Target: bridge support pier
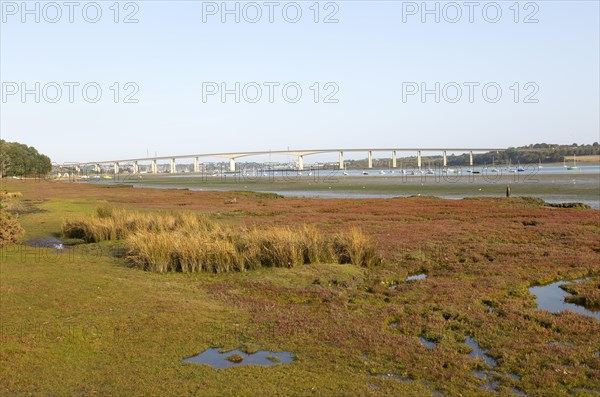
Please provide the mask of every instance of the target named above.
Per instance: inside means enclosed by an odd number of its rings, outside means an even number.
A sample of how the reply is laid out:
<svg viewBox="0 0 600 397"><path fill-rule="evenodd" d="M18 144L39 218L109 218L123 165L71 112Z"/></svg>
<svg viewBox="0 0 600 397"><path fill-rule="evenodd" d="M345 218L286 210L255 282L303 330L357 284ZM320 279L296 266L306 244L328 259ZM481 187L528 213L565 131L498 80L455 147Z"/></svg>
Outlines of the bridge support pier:
<svg viewBox="0 0 600 397"><path fill-rule="evenodd" d="M196 157L194 159L194 173L198 173L200 172L199 167L199 159L200 158Z"/></svg>
<svg viewBox="0 0 600 397"><path fill-rule="evenodd" d="M392 151L392 168L396 168L397 166L397 155L396 151Z"/></svg>
<svg viewBox="0 0 600 397"><path fill-rule="evenodd" d="M230 158L229 161L229 171L231 172L235 172L235 158Z"/></svg>
<svg viewBox="0 0 600 397"><path fill-rule="evenodd" d="M471 150L469 153L469 164L472 169L473 166L473 153Z"/></svg>
<svg viewBox="0 0 600 397"><path fill-rule="evenodd" d="M101 168L100 164L95 164L94 167L96 173L100 173L101 172Z"/></svg>
<svg viewBox="0 0 600 397"><path fill-rule="evenodd" d="M75 171L78 175L79 174L81 173L81 169L79 165L75 165Z"/></svg>
<svg viewBox="0 0 600 397"><path fill-rule="evenodd" d="M339 169L342 170L344 169L344 153L340 151L339 154Z"/></svg>
<svg viewBox="0 0 600 397"><path fill-rule="evenodd" d="M373 167L372 162L372 151L368 151L368 168L371 169Z"/></svg>
<svg viewBox="0 0 600 397"><path fill-rule="evenodd" d="M156 174L158 173L157 164L157 160L152 160L151 166L151 170L152 174Z"/></svg>
<svg viewBox="0 0 600 397"><path fill-rule="evenodd" d="M443 151L443 167L447 167L447 155L446 151Z"/></svg>
<svg viewBox="0 0 600 397"><path fill-rule="evenodd" d="M119 164L120 163L116 162L114 164L114 174L117 175L118 175L120 170Z"/></svg>
<svg viewBox="0 0 600 397"><path fill-rule="evenodd" d="M173 157L170 162L170 173L172 174L176 173L176 167L175 160Z"/></svg>
<svg viewBox="0 0 600 397"><path fill-rule="evenodd" d="M300 171L304 170L304 164L303 157L302 155L298 155L297 159L298 165L298 170Z"/></svg>
<svg viewBox="0 0 600 397"><path fill-rule="evenodd" d="M133 166L133 174L138 174L139 172L139 166L138 161L134 161Z"/></svg>
<svg viewBox="0 0 600 397"><path fill-rule="evenodd" d="M421 150L417 151L417 166L420 171L422 167L422 165Z"/></svg>

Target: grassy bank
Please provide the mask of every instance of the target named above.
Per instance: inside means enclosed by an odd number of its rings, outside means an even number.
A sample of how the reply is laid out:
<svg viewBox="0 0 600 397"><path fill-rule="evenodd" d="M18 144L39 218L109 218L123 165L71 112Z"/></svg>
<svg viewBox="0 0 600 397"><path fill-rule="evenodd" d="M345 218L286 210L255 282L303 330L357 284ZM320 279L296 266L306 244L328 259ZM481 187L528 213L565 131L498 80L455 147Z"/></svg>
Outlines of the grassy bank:
<svg viewBox="0 0 600 397"><path fill-rule="evenodd" d="M598 211L572 208L547 208L532 200L512 199L444 200L429 198L342 200L291 199L250 193L177 191L123 188L119 189L41 182L9 182L6 189L23 193L19 218L26 232L25 239L60 235L63 221L94 216L99 205L153 216L169 211L202 212L203 219L227 229L269 230L280 227L292 230L303 224L316 227L327 237L356 226L374 238L384 259L382 265L369 267L319 263L290 267L260 267L253 271L225 273L155 273L133 268L118 254L124 248L122 239L79 243L62 251L18 245L2 249L0 265L0 395L216 396L221 395L258 396L340 396L373 395L431 396L436 392L451 396L511 395L514 388L533 396L562 395L592 395L588 390L600 390L599 322L571 311L554 315L537 309L528 287L557 280L590 277L598 282L600 251L600 220ZM247 366L222 370L179 362L210 347L237 348L250 343L265 350L294 352L295 362L271 367ZM499 384L497 393L480 389L486 383L471 372L486 367L484 360L469 357L470 348L463 342L469 334L498 362L492 376ZM427 279L405 283L407 275L426 272ZM437 342L432 350L422 345L418 337Z"/></svg>

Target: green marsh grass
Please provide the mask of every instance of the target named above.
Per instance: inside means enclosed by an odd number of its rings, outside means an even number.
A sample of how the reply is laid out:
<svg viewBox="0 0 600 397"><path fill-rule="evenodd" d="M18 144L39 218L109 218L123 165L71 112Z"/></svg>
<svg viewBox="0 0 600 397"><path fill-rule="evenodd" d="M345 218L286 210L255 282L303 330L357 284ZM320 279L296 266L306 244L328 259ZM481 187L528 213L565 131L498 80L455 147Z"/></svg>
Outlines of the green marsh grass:
<svg viewBox="0 0 600 397"><path fill-rule="evenodd" d="M600 389L598 358L600 326L596 320L568 311L556 315L537 308L530 284L596 276L600 251L597 211L558 210L504 199L460 200L334 200L285 199L266 202L270 210L287 214L267 222L260 218L223 219L224 223L296 225L306 222L349 231L348 223L356 224L375 237L387 261L373 268L330 264L313 264L287 268L260 267L254 271L216 274L154 273L116 265L113 256L86 254L87 249L112 248L113 242L77 246L58 255L54 250L16 246L3 250L0 260L0 316L3 325L0 373L0 395L62 396L79 395L115 396L226 395L244 396L289 395L343 395L428 396L438 392L446 396L513 395L512 386L532 396L584 395ZM92 212L101 201L141 208L171 208L184 198L203 210L221 211L228 193L194 192L183 197L181 191L109 189L74 184L10 180L8 188L23 191L23 196L45 210L18 217L29 238L53 236L64 220ZM181 364L180 360L217 345L231 352L245 342L256 343L262 350L295 352L295 363L267 368L252 365L218 371L205 365ZM473 336L498 362L497 372L500 385L496 392L480 390L484 381L471 374L483 364L469 356L463 341L466 334ZM425 271L431 277L420 283L400 283L407 275ZM238 199L239 209L255 213L259 199ZM321 216L315 209L340 207L334 216ZM419 342L420 335L439 345L430 351ZM524 218L541 221L535 228L522 226ZM486 253L493 255L494 261L469 259ZM382 280L397 280L397 288L391 289ZM483 302L494 302L491 314ZM391 320L398 323L397 328L387 328ZM507 374L517 374L521 379L510 379ZM241 230L231 228L228 233L239 234ZM409 384L395 379L415 379ZM378 377L390 373L398 378Z"/></svg>

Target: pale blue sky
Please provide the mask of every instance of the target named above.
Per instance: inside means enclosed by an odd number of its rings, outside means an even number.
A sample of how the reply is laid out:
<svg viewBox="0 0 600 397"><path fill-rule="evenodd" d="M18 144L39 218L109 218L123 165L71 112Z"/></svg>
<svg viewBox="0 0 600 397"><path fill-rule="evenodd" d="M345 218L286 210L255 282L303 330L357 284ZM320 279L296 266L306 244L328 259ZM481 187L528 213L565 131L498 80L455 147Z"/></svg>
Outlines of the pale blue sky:
<svg viewBox="0 0 600 397"><path fill-rule="evenodd" d="M513 1L498 2L503 13L498 24L484 21L481 6L475 9L473 24L465 13L458 23L421 21L420 14L402 16L409 2L336 1L338 24L313 23L312 1L299 3L303 14L298 24L284 21L281 10L285 2L275 9L275 23L268 23L266 13L258 23L220 21L220 15L209 16L203 24L202 12L209 2L181 1L137 1L136 24L113 23L112 1L98 3L103 13L99 23L91 24L82 19L81 6L75 9L73 24L65 13L58 23L35 22L30 14L22 24L20 10L13 16L12 2L2 1L0 76L5 91L19 84L78 82L73 103L69 103L65 86L59 103L50 103L42 97L38 104L30 94L23 104L19 93L2 98L0 128L2 139L32 144L58 162L103 160L160 155L297 148L455 146L516 146L535 142L588 143L599 140L599 47L599 1L537 1L536 23L521 22L534 8L520 1L520 23L514 23ZM235 102L230 94L225 104L215 95L202 102L202 82L226 82L229 87L250 82L298 83L304 92L298 103L287 103L277 89L273 104L267 100L267 87L259 103ZM466 86L459 103L435 102L431 94L423 104L418 95L402 99L403 82L435 84L478 82L473 103L468 103ZM86 103L79 90L86 82L97 82L104 92L99 103ZM504 90L498 103L487 103L479 90L487 82L495 82ZM136 82L138 103L122 103L123 83ZM338 103L322 103L323 83L336 82ZM538 103L523 103L524 83L536 83ZM313 103L312 83L321 83L321 102ZM112 83L121 82L120 103L113 103ZM514 103L512 85L520 82L520 103ZM320 1L321 19L335 8ZM135 9L121 10L120 19Z"/></svg>

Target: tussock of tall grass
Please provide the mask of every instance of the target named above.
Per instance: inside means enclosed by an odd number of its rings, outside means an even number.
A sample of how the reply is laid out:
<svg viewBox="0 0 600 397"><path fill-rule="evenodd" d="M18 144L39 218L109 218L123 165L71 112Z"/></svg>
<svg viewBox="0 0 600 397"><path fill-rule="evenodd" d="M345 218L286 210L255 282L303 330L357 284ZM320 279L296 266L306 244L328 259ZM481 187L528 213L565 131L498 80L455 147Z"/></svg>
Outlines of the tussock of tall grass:
<svg viewBox="0 0 600 397"><path fill-rule="evenodd" d="M6 199L13 198L18 198L22 197L22 193L20 192L0 192L0 199L3 198L8 198Z"/></svg>
<svg viewBox="0 0 600 397"><path fill-rule="evenodd" d="M235 232L231 229L215 229L211 232L203 233L190 233L183 231L168 233L139 232L128 238L128 253L127 258L130 264L144 270L160 272L213 272L218 273L249 270L261 267L292 267L314 263L347 263L362 266L373 266L381 261L373 241L358 229L351 229L349 233L327 236L311 225L297 228L277 227L265 229L243 229Z"/></svg>
<svg viewBox="0 0 600 397"><path fill-rule="evenodd" d="M190 273L195 272L214 272L218 273L244 270L244 257L240 255L231 241L215 238L215 233L206 233L190 234L183 232L170 233L164 232L157 233L141 232L131 236L128 240L128 247L127 259L130 264L141 269L158 272L167 272L174 271Z"/></svg>
<svg viewBox="0 0 600 397"><path fill-rule="evenodd" d="M24 234L24 229L20 226L19 222L10 215L2 211L0 206L0 248L18 242Z"/></svg>
<svg viewBox="0 0 600 397"><path fill-rule="evenodd" d="M381 258L377 253L377 247L374 241L359 228L354 227L350 229L348 233L338 235L334 243L334 249L339 259L340 263L350 263L368 267L379 264L381 262Z"/></svg>
<svg viewBox="0 0 600 397"><path fill-rule="evenodd" d="M76 220L67 220L63 222L62 229L63 236L69 238L80 238L88 242L98 242L108 240L117 240L124 239L137 232L146 231L156 233L183 230L202 232L210 231L216 225L203 214L193 213L173 212L148 214L109 207L99 207L95 216L90 216Z"/></svg>
<svg viewBox="0 0 600 397"><path fill-rule="evenodd" d="M12 216L6 210L11 208L11 199L13 198L22 197L20 192L7 193L2 191L0 194L0 248L18 242L24 234L24 230L20 225L17 219Z"/></svg>
<svg viewBox="0 0 600 397"><path fill-rule="evenodd" d="M100 207L95 215L80 220L63 222L63 233L66 237L81 238L89 242L125 239L127 244L127 260L132 266L145 270L159 272L213 272L218 273L249 270L261 267L291 267L314 263L347 263L362 266L373 266L381 261L375 244L370 237L357 228L353 228L346 232L333 235L324 234L316 226L253 228L235 229L231 227L221 227L209 220L206 216L192 213L164 213L144 214L106 207Z"/></svg>

